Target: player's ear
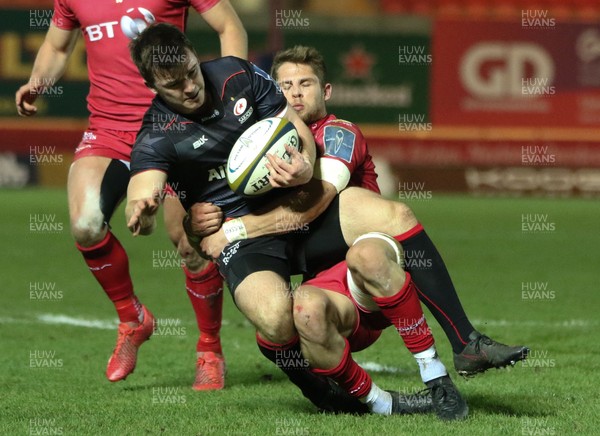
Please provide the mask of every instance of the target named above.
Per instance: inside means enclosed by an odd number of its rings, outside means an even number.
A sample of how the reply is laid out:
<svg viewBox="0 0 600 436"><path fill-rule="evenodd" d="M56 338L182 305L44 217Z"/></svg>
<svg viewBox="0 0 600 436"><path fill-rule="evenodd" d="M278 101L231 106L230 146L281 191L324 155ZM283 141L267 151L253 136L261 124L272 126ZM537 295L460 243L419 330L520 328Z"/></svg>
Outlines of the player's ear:
<svg viewBox="0 0 600 436"><path fill-rule="evenodd" d="M326 101L330 99L331 97L332 91L332 87L331 83L326 83L323 89L324 100Z"/></svg>

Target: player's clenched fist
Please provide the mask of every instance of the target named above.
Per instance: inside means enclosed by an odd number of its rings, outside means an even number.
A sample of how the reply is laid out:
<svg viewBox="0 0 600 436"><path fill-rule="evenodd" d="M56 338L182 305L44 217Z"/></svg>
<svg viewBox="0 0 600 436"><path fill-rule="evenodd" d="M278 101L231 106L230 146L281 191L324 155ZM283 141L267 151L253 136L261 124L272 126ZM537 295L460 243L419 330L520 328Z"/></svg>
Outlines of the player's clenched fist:
<svg viewBox="0 0 600 436"><path fill-rule="evenodd" d="M187 218L184 222L184 227L186 231L198 237L202 238L211 235L220 229L223 221L223 213L221 208L211 203L201 202L203 203L196 203L189 209Z"/></svg>

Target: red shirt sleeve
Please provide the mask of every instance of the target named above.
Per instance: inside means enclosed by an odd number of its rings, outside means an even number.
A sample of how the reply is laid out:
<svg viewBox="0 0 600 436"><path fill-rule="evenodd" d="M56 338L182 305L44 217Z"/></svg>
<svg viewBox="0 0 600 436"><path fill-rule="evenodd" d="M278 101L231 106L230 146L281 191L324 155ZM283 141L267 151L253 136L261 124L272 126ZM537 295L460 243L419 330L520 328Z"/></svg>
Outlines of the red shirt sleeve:
<svg viewBox="0 0 600 436"><path fill-rule="evenodd" d="M318 135L318 140L322 143L323 149L323 156L336 159L345 164L352 175L363 163L368 154L366 141L359 128L354 124L341 120L336 119L325 123Z"/></svg>
<svg viewBox="0 0 600 436"><path fill-rule="evenodd" d="M373 191L379 193L379 188L376 180L377 176L373 162L367 146L367 142L358 126L345 120L334 119L325 123L315 137L316 141L323 153L323 157L335 159L343 163L348 169L351 175L349 186L359 186Z"/></svg>
<svg viewBox="0 0 600 436"><path fill-rule="evenodd" d="M63 30L72 30L80 27L80 23L71 9L69 5L69 0L54 0L54 11L52 19L53 24L57 27Z"/></svg>
<svg viewBox="0 0 600 436"><path fill-rule="evenodd" d="M190 3L193 8L198 12L202 14L203 13L207 11L216 5L221 0L191 0Z"/></svg>

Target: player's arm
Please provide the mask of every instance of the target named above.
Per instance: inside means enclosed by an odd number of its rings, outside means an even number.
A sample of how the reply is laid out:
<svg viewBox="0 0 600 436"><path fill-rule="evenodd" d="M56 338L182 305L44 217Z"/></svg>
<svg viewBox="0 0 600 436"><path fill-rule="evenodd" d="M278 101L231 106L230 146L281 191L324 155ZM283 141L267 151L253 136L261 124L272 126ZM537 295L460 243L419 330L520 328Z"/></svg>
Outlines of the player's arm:
<svg viewBox="0 0 600 436"><path fill-rule="evenodd" d="M22 116L32 116L37 112L37 108L34 104L39 92L42 88L50 83L54 84L64 73L67 66L68 60L74 48L78 35L78 29L64 30L57 27L51 23L45 38L37 54L29 81L18 89L15 96L15 100L18 113Z"/></svg>
<svg viewBox="0 0 600 436"><path fill-rule="evenodd" d="M125 211L127 226L134 236L141 235L148 235L152 233L156 226L156 217L160 204L161 194L166 184L167 176L163 171L157 170L148 170L136 174L132 176L129 182L127 192L127 201Z"/></svg>
<svg viewBox="0 0 600 436"><path fill-rule="evenodd" d="M235 56L240 58L247 59L248 53L248 40L246 31L235 10L228 0L221 0L211 8L200 14L203 18L218 34L220 39L221 53L222 56Z"/></svg>
<svg viewBox="0 0 600 436"><path fill-rule="evenodd" d="M206 219L200 204L193 205L188 212L186 231L193 246L202 256L216 258L226 245L237 240L268 235L287 233L304 227L318 217L329 205L338 192L346 187L350 178L350 173L347 167L330 163L333 159L325 157L317 160L315 176L310 182L290 191L285 195L272 202L256 212L225 222L217 232L200 240L201 232Z"/></svg>

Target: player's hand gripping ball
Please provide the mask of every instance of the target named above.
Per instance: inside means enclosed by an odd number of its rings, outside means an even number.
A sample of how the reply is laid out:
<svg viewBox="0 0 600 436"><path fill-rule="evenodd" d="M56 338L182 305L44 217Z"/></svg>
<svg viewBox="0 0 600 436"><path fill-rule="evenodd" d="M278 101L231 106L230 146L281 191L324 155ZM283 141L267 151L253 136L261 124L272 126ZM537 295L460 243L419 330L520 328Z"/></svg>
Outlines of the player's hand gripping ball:
<svg viewBox="0 0 600 436"><path fill-rule="evenodd" d="M300 143L298 134L293 124L284 118L273 117L259 121L247 129L239 138L234 145L229 155L226 172L228 183L231 189L240 195L249 196L263 195L273 189L269 181L269 171L266 166L268 162L266 155L271 154L279 157L290 164L291 158L284 145L288 145L300 150Z"/></svg>

